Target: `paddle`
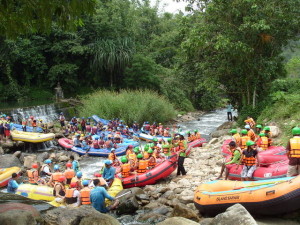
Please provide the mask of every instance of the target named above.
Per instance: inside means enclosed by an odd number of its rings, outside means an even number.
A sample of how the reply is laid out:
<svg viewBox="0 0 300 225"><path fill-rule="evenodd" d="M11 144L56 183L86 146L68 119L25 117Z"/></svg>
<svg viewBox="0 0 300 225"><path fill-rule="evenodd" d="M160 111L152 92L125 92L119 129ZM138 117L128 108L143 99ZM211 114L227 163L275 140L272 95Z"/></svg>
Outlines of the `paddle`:
<svg viewBox="0 0 300 225"><path fill-rule="evenodd" d="M119 196L115 197L117 199L122 197L128 194L131 194L133 192L131 190Z"/></svg>

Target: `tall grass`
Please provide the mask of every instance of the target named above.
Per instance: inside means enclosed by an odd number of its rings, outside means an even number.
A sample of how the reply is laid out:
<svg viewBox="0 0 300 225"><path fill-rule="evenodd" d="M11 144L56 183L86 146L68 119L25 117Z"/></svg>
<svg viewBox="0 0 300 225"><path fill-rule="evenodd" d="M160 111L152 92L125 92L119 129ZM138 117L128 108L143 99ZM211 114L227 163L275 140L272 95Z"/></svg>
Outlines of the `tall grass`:
<svg viewBox="0 0 300 225"><path fill-rule="evenodd" d="M154 122L152 121L161 122L166 122L172 119L176 116L176 112L172 104L164 97L157 94L156 92L148 90L122 90L118 92L104 90L100 90L90 94L82 97L82 101L83 105L79 108L79 112L80 116L86 117L95 114L102 118L106 119L119 118L130 124L134 121L141 123L145 121Z"/></svg>

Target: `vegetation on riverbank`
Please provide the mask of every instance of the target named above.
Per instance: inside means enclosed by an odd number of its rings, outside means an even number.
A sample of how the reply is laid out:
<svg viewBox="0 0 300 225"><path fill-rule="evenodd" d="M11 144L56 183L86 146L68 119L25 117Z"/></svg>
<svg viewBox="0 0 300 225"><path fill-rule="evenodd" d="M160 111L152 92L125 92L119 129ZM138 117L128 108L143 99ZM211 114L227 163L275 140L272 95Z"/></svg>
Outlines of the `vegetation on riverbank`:
<svg viewBox="0 0 300 225"><path fill-rule="evenodd" d="M147 90L136 90L132 91L128 90L122 90L118 92L104 90L100 90L86 96L82 97L82 101L83 105L79 107L79 112L80 116L88 117L95 114L104 119L119 118L129 125L136 121L141 124L145 121L154 122L166 122L176 117L176 111L171 103L164 97L160 95L153 91Z"/></svg>

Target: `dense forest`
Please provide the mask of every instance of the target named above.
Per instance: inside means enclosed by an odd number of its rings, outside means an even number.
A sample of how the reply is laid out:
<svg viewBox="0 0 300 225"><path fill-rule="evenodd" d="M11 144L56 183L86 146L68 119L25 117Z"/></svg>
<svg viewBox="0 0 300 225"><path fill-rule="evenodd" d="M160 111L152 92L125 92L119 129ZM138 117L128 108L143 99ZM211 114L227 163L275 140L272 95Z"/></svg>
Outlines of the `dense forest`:
<svg viewBox="0 0 300 225"><path fill-rule="evenodd" d="M265 107L270 91L278 92L272 83L289 76L291 80L299 78L300 64L300 55L289 49L293 48L299 53L298 38L300 27L300 1L290 0L283 1L275 0L266 1L260 0L236 0L232 1L222 0L187 0L187 12L174 14L164 13L159 10L159 2L152 7L149 0L105 0L81 1L71 0L69 5L49 4L27 7L26 0L17 5L12 1L11 5L0 5L6 9L6 14L0 14L1 27L4 31L0 40L0 81L1 101L29 101L36 98L40 99L53 97L53 91L59 81L67 97L88 94L100 89L105 89L118 92L123 89L138 90L149 89L163 95L178 109L186 111L195 109L211 110L221 105L224 98L228 99L242 112L251 112L258 115ZM9 14L13 22L3 18ZM25 16L18 12L26 12ZM34 14L37 10L41 14ZM38 20L39 16L45 18Z"/></svg>

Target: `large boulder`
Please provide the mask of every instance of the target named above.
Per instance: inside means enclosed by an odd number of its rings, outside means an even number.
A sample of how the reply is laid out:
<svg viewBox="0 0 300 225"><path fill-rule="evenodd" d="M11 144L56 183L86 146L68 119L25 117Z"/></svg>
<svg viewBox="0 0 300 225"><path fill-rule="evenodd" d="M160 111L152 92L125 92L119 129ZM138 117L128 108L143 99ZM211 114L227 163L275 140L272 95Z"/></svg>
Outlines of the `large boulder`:
<svg viewBox="0 0 300 225"><path fill-rule="evenodd" d="M103 214L94 209L92 206L85 205L78 208L56 208L46 211L46 213L42 215L44 219L46 224L57 225L112 225L119 225L120 223L114 218L106 214Z"/></svg>
<svg viewBox="0 0 300 225"><path fill-rule="evenodd" d="M172 212L171 217L184 217L184 218L192 220L198 222L200 221L200 219L197 212L192 210L185 205L180 203L176 203L172 205L174 206L174 208Z"/></svg>
<svg viewBox="0 0 300 225"><path fill-rule="evenodd" d="M0 155L4 154L4 151L2 147L0 147Z"/></svg>
<svg viewBox="0 0 300 225"><path fill-rule="evenodd" d="M135 213L135 211L139 209L139 204L137 198L137 194L138 196L143 195L145 195L145 193L141 188L135 187L134 188L126 189L125 189L118 193L117 197L123 195L121 194L129 193L129 192L131 193L123 196L124 197L119 198L120 203L117 209L117 214L121 215L122 214L130 214Z"/></svg>
<svg viewBox="0 0 300 225"><path fill-rule="evenodd" d="M36 162L37 160L37 156L35 155L28 155L24 157L24 164L23 164L25 168L31 168L32 164Z"/></svg>
<svg viewBox="0 0 300 225"><path fill-rule="evenodd" d="M157 223L157 225L199 225L199 223L193 221L182 217L172 217L170 218L169 218L161 222Z"/></svg>
<svg viewBox="0 0 300 225"><path fill-rule="evenodd" d="M16 156L7 154L5 155L1 155L0 158L0 168L7 168L17 166L17 167L21 167L23 165L20 162L20 161Z"/></svg>
<svg viewBox="0 0 300 225"><path fill-rule="evenodd" d="M274 138L278 137L281 133L280 129L276 126L270 126L269 125L272 136L272 138Z"/></svg>
<svg viewBox="0 0 300 225"><path fill-rule="evenodd" d="M4 153L9 153L14 151L15 149L15 147L14 142L8 141L10 142L6 142L2 143L2 148L4 151Z"/></svg>
<svg viewBox="0 0 300 225"><path fill-rule="evenodd" d="M49 158L49 153L48 152L44 152L40 154L38 154L37 159L37 161L42 163L43 162L47 159Z"/></svg>
<svg viewBox="0 0 300 225"><path fill-rule="evenodd" d="M20 158L22 153L21 151L17 151L12 154L18 158Z"/></svg>
<svg viewBox="0 0 300 225"><path fill-rule="evenodd" d="M235 126L236 126L236 122L232 121L229 121L225 122L216 129L219 130L229 129Z"/></svg>
<svg viewBox="0 0 300 225"><path fill-rule="evenodd" d="M235 204L227 209L225 212L218 215L211 221L210 225L221 225L225 224L236 225L257 225L256 221L254 219L246 209L240 204Z"/></svg>
<svg viewBox="0 0 300 225"><path fill-rule="evenodd" d="M218 130L211 133L212 138L218 138L225 135L229 135L228 134L230 130L231 129L225 129L221 130Z"/></svg>

